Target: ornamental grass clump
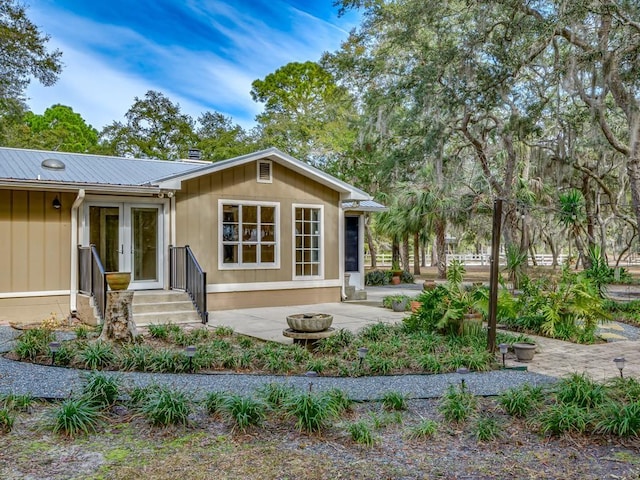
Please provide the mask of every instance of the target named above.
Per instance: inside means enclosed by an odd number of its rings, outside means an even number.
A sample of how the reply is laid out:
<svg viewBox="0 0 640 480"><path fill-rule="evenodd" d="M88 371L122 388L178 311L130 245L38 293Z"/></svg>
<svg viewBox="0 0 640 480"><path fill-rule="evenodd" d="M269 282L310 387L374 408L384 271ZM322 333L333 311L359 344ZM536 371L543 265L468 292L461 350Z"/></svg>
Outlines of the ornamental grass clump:
<svg viewBox="0 0 640 480"><path fill-rule="evenodd" d="M318 432L326 426L329 419L334 418L339 416L341 410L332 397L326 394L318 394L309 392L295 395L288 399L284 405L285 410L289 416L295 417L296 421L295 425L298 430L309 433Z"/></svg>
<svg viewBox="0 0 640 480"><path fill-rule="evenodd" d="M116 360L116 356L110 343L99 340L94 342L86 344L84 348L80 350L77 356L79 361L82 363L85 368L92 370L106 369L114 364Z"/></svg>
<svg viewBox="0 0 640 480"><path fill-rule="evenodd" d="M102 423L103 417L100 409L85 398L72 398L64 401L53 413L53 424L52 429L54 433L58 433L73 437L79 434L88 434L96 431L97 427Z"/></svg>
<svg viewBox="0 0 640 480"><path fill-rule="evenodd" d="M147 419L155 426L181 425L187 425L191 407L190 402L187 396L184 392L164 386L159 386L151 390L146 397L145 401L142 405L142 412Z"/></svg>
<svg viewBox="0 0 640 480"><path fill-rule="evenodd" d="M35 361L37 357L49 355L49 343L55 339L51 329L40 327L24 331L17 339L15 344L14 351L20 360Z"/></svg>
<svg viewBox="0 0 640 480"><path fill-rule="evenodd" d="M494 417L488 416L481 416L474 422L473 429L474 435L478 441L491 441L500 438L502 434L501 433L502 428L498 421Z"/></svg>
<svg viewBox="0 0 640 480"><path fill-rule="evenodd" d="M408 437L415 440L420 439L428 438L434 436L436 433L438 428L438 424L436 421L429 419L422 419L418 424L411 427L408 432Z"/></svg>
<svg viewBox="0 0 640 480"><path fill-rule="evenodd" d="M347 428L350 434L353 441L360 444L371 447L375 444L375 439L371 430L368 424L365 421L362 420L349 424Z"/></svg>
<svg viewBox="0 0 640 480"><path fill-rule="evenodd" d="M499 396L498 401L501 406L506 413L512 416L521 417L525 417L541 405L542 397L542 387L533 387L526 384L521 387L508 389Z"/></svg>
<svg viewBox="0 0 640 480"><path fill-rule="evenodd" d="M389 410L402 411L408 409L408 404L406 396L399 392L393 391L389 391L384 394L382 398L382 405L384 409Z"/></svg>
<svg viewBox="0 0 640 480"><path fill-rule="evenodd" d="M0 433L4 433L4 434L8 433L12 430L15 420L15 415L10 409L5 407L6 408L0 408Z"/></svg>
<svg viewBox="0 0 640 480"><path fill-rule="evenodd" d="M106 408L112 406L118 399L121 382L121 378L115 375L108 375L102 372L92 372L86 376L86 382L83 387L81 396L93 405L100 408Z"/></svg>
<svg viewBox="0 0 640 480"><path fill-rule="evenodd" d="M477 400L475 396L461 388L459 389L450 384L443 397L439 406L439 410L443 415L446 421L460 423L465 421L475 413L477 408Z"/></svg>
<svg viewBox="0 0 640 480"><path fill-rule="evenodd" d="M247 427L261 425L266 417L266 405L260 401L249 397L238 395L229 395L225 400L224 405L224 409L236 426L242 430L246 430Z"/></svg>

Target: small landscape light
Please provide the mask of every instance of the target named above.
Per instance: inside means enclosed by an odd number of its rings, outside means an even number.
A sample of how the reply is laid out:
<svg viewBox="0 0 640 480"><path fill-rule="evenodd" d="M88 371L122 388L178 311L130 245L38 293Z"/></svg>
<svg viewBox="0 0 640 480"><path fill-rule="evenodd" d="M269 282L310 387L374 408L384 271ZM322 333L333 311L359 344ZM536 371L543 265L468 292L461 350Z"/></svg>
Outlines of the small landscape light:
<svg viewBox="0 0 640 480"><path fill-rule="evenodd" d="M305 373L305 377L310 378L310 379L318 377L318 373L315 371L308 371ZM309 393L313 392L312 391L313 382L311 380L309 383Z"/></svg>
<svg viewBox="0 0 640 480"><path fill-rule="evenodd" d="M620 373L620 377L623 378L623 369L626 361L624 357L617 357L613 359L613 360Z"/></svg>
<svg viewBox="0 0 640 480"><path fill-rule="evenodd" d="M461 367L457 369L457 373L461 375L461 391L464 392L465 390L465 382L464 375L468 374L469 373L469 369L465 367Z"/></svg>
<svg viewBox="0 0 640 480"><path fill-rule="evenodd" d="M509 345L505 343L501 343L498 347L499 347L499 350L502 355L503 368L507 367L506 366L505 358L506 354L508 351Z"/></svg>
<svg viewBox="0 0 640 480"><path fill-rule="evenodd" d="M358 354L360 367L362 367L363 362L368 352L368 348L366 347L360 347L357 352Z"/></svg>
<svg viewBox="0 0 640 480"><path fill-rule="evenodd" d="M60 342L56 341L53 341L49 343L49 348L51 352L52 356L52 360L51 365L55 364L55 356L60 347Z"/></svg>
<svg viewBox="0 0 640 480"><path fill-rule="evenodd" d="M185 348L185 355L188 357L189 361L189 369L191 372L192 368L192 360L196 352L196 346L191 345L186 347Z"/></svg>

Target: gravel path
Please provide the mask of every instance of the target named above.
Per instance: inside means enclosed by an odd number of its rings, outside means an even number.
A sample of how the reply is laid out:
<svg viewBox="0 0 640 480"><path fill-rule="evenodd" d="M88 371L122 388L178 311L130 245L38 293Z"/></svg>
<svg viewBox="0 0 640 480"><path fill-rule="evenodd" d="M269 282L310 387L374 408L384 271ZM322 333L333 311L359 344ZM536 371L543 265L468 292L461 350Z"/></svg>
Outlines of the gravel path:
<svg viewBox="0 0 640 480"><path fill-rule="evenodd" d="M198 397L215 390L244 394L250 394L265 384L276 382L289 384L298 388L307 388L312 381L314 389L323 390L333 388L344 390L354 400L375 400L388 391L401 392L413 398L439 398L450 384L459 384L463 378L470 391L476 395L489 396L496 395L509 388L527 383L536 385L554 382L554 377L524 371L502 370L483 373L458 374L373 376L352 378L334 377L318 377L313 379L302 376L265 375L224 373L208 374L164 374L133 372L108 372L122 377L123 387L143 386L155 383L171 386L189 391ZM81 389L86 371L14 361L0 357L0 393L29 394L39 398L65 398ZM9 327L0 326L0 353L10 351L14 339L21 333ZM67 339L73 333L57 332L58 340Z"/></svg>
<svg viewBox="0 0 640 480"><path fill-rule="evenodd" d="M459 384L463 377L458 374L382 376L349 378L339 377L319 377L311 379L303 376L253 375L247 374L162 374L131 372L106 372L120 376L125 387L161 384L193 392L195 396L202 396L209 391L224 391L248 395L264 385L275 382L289 384L298 388L307 388L312 381L314 389L323 390L333 388L341 388L354 400L375 400L388 391L398 391L415 398L436 398L441 396L450 384ZM0 358L0 393L29 394L41 398L65 398L81 389L84 371L59 367L52 367L21 362ZM552 383L555 378L535 373L511 370L471 373L463 375L468 390L477 395L488 396L496 395L509 388L528 383L534 385Z"/></svg>

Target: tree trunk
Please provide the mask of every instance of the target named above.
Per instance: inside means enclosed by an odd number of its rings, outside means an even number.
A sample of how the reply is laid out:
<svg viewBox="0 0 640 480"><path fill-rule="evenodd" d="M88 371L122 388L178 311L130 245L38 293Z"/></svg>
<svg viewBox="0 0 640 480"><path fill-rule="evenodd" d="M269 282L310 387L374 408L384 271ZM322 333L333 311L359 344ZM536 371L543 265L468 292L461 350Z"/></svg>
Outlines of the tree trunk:
<svg viewBox="0 0 640 480"><path fill-rule="evenodd" d="M376 270L377 266L377 249L372 237L371 232L369 226L369 219L370 219L369 215L365 215L364 228L366 240L368 245L371 259L371 268Z"/></svg>
<svg viewBox="0 0 640 480"><path fill-rule="evenodd" d="M135 322L133 320L133 312L132 303L134 292L130 290L107 291L107 297L104 323L99 340L109 341L113 341L121 343L135 340L138 335Z"/></svg>
<svg viewBox="0 0 640 480"><path fill-rule="evenodd" d="M415 233L413 242L414 264L414 268L413 275L420 275L421 271L420 270L420 248L419 233Z"/></svg>
<svg viewBox="0 0 640 480"><path fill-rule="evenodd" d="M408 272L410 271L409 252L409 235L405 234L403 237L401 253L402 267L403 270Z"/></svg>
<svg viewBox="0 0 640 480"><path fill-rule="evenodd" d="M446 222L443 218L439 217L434 220L434 227L436 242L436 260L438 271L438 279L446 279L446 245L445 240Z"/></svg>

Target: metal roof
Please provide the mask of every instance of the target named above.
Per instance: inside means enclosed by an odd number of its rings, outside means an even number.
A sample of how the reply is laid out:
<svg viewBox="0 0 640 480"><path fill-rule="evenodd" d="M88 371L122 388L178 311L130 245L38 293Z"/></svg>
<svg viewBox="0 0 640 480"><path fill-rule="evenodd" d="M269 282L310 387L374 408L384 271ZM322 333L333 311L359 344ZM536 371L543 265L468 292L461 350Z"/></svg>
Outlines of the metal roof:
<svg viewBox="0 0 640 480"><path fill-rule="evenodd" d="M105 185L132 186L149 186L158 185L158 180L166 177L185 174L203 168L203 164L176 161L152 160L72 153L19 149L0 147L0 179L5 179L23 181L33 181ZM43 160L53 159L63 162L64 169L45 168L42 164Z"/></svg>
<svg viewBox="0 0 640 480"><path fill-rule="evenodd" d="M372 200L369 194L359 189L286 154L275 148L271 148L227 160L212 162L169 161L34 150L0 147L0 185L13 185L17 183L30 188L88 188L99 191L119 191L153 193L162 190L177 190L181 188L180 182L230 168L261 159L269 159L279 163L342 194L345 201L363 202Z"/></svg>
<svg viewBox="0 0 640 480"><path fill-rule="evenodd" d="M345 210L370 211L370 212L383 211L389 210L387 207L373 200L365 200L363 201L348 201L342 203L342 208Z"/></svg>

